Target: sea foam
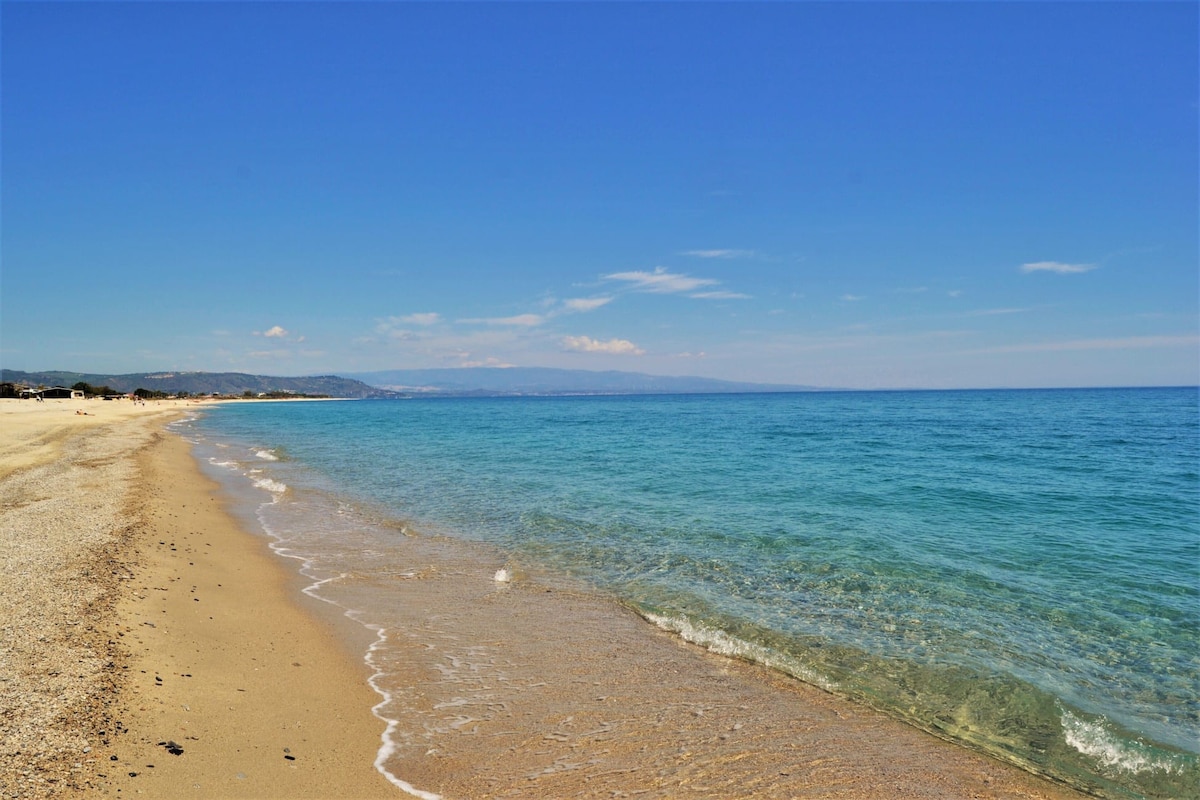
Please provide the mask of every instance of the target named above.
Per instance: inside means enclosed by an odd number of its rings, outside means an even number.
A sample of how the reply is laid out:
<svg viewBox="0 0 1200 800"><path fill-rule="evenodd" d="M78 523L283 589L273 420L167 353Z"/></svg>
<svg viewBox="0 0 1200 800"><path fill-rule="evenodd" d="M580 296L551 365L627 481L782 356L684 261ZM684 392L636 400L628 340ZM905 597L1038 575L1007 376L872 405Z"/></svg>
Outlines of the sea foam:
<svg viewBox="0 0 1200 800"><path fill-rule="evenodd" d="M836 684L791 658L762 645L744 640L717 629L682 618L644 612L643 617L663 630L675 633L686 641L703 647L715 653L760 664L774 669L831 692L837 692Z"/></svg>
<svg viewBox="0 0 1200 800"><path fill-rule="evenodd" d="M282 494L286 492L288 488L286 484L269 478L255 478L252 483L257 487L266 490L274 494Z"/></svg>
<svg viewBox="0 0 1200 800"><path fill-rule="evenodd" d="M1096 761L1103 766L1118 772L1130 773L1161 772L1174 773L1183 771L1183 765L1174 763L1166 755L1153 752L1150 747L1135 741L1124 740L1111 730L1103 717L1091 721L1083 719L1064 709L1061 713L1064 740L1073 748Z"/></svg>

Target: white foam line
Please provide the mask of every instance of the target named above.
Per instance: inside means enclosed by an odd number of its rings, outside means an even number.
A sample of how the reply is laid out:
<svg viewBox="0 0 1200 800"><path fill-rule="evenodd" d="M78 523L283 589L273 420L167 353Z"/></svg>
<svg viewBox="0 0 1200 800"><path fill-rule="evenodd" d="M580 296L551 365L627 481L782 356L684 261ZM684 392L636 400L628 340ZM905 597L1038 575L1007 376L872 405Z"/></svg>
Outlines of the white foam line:
<svg viewBox="0 0 1200 800"><path fill-rule="evenodd" d="M833 693L837 692L837 684L794 660L760 645L743 640L718 629L690 621L685 618L646 613L643 617L661 629L677 634L686 641L696 644L716 653L761 664Z"/></svg>
<svg viewBox="0 0 1200 800"><path fill-rule="evenodd" d="M1166 758L1154 756L1139 749L1140 742L1124 742L1108 728L1104 716L1091 722L1080 718L1060 706L1059 708L1064 739L1072 747L1083 754L1091 757L1104 766L1126 773L1161 772L1171 773L1182 770L1182 766L1172 763Z"/></svg>
<svg viewBox="0 0 1200 800"><path fill-rule="evenodd" d="M375 768L394 785L405 792L423 800L442 800L440 795L418 789L389 771L386 767L386 762L396 751L393 735L398 725L398 721L384 715L382 711L392 700L391 694L380 686L377 679L383 676L383 672L375 662L373 656L377 649L387 642L386 630L380 626L364 623L356 617L357 612L346 611L346 615L376 634L376 640L368 648L363 660L373 673L368 679L368 684L384 699L372 708L373 715L387 724L381 738L383 743L378 751L374 764Z"/></svg>
<svg viewBox="0 0 1200 800"><path fill-rule="evenodd" d="M364 654L364 662L372 673L368 679L368 684L383 699L370 709L374 716L385 723L385 729L381 736L381 744L373 764L377 771L400 790L421 800L443 800L441 795L419 789L387 770L386 761L397 751L394 736L400 721L384 715L383 711L393 700L392 694L380 686L379 680L385 673L375 661L374 653L387 642L386 629L381 626L365 622L361 619L363 612L349 608L329 598L321 596L317 591L324 585L348 577L347 573L325 578L317 577L312 559L292 552L283 543L283 539L272 531L259 512L258 517L261 528L276 541L269 543L270 550L280 556L301 561L300 574L315 581L302 589L303 593L317 600L327 603L343 610L343 615L373 632L376 638ZM279 501L277 497L260 506L260 510Z"/></svg>

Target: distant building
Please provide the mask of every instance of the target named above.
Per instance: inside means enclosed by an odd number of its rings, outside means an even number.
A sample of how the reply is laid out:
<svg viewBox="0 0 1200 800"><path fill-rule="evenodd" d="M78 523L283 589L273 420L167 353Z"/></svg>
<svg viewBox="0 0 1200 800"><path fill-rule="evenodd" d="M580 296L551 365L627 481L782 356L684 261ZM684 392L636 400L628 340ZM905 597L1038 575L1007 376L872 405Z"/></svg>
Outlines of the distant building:
<svg viewBox="0 0 1200 800"><path fill-rule="evenodd" d="M50 399L84 399L84 392L77 389L62 387L50 387L39 391L35 391L34 394L40 394L43 398Z"/></svg>

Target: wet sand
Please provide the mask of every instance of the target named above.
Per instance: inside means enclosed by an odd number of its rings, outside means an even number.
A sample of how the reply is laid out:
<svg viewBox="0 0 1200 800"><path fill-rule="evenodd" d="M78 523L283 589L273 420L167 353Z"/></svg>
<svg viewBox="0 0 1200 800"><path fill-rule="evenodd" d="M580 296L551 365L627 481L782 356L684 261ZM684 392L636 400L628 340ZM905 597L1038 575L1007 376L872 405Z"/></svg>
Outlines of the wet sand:
<svg viewBox="0 0 1200 800"><path fill-rule="evenodd" d="M378 701L361 655L371 639L364 627L302 593L295 562L272 555L263 536L241 529L179 438L160 430L170 413L56 420L42 427L11 424L0 401L1 606L6 622L0 662L0 797L405 797L373 767L385 724L370 712ZM435 538L412 536L395 549L396 568L349 576L328 587L328 595L353 608L355 592L385 590L396 602L388 611L387 647L374 650L377 685L392 699L379 713L394 720L386 769L419 789L453 799L502 797L811 798L1074 798L1082 796L781 675L686 644L610 601L528 578L504 585L491 580L503 557Z"/></svg>
<svg viewBox="0 0 1200 800"><path fill-rule="evenodd" d="M415 786L448 798L577 798L624 797L681 798L1078 798L1082 795L923 732L876 712L754 664L712 653L656 628L616 602L530 578L503 586L491 579L504 558L461 543L413 536L399 547L407 567L376 571L321 588L324 593L353 608L356 593L386 588L395 601L384 614L388 623L388 645L377 649L376 662L389 677L376 679L392 699L380 712L397 721L388 768Z"/></svg>

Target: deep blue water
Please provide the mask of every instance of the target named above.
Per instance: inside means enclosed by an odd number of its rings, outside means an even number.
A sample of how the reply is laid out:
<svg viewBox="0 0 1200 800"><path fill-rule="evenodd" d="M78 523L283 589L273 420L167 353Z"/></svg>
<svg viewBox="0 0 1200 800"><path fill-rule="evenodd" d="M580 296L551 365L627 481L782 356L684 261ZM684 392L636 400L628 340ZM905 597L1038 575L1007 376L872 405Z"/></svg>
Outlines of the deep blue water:
<svg viewBox="0 0 1200 800"><path fill-rule="evenodd" d="M1113 796L1200 797L1200 418L1197 389L1132 389L467 399L223 405L190 424L205 443L223 445L226 463L267 489L311 487L424 529L489 543L509 552L513 567L581 580L633 603L653 622L723 652L757 660L878 707L930 730Z"/></svg>

